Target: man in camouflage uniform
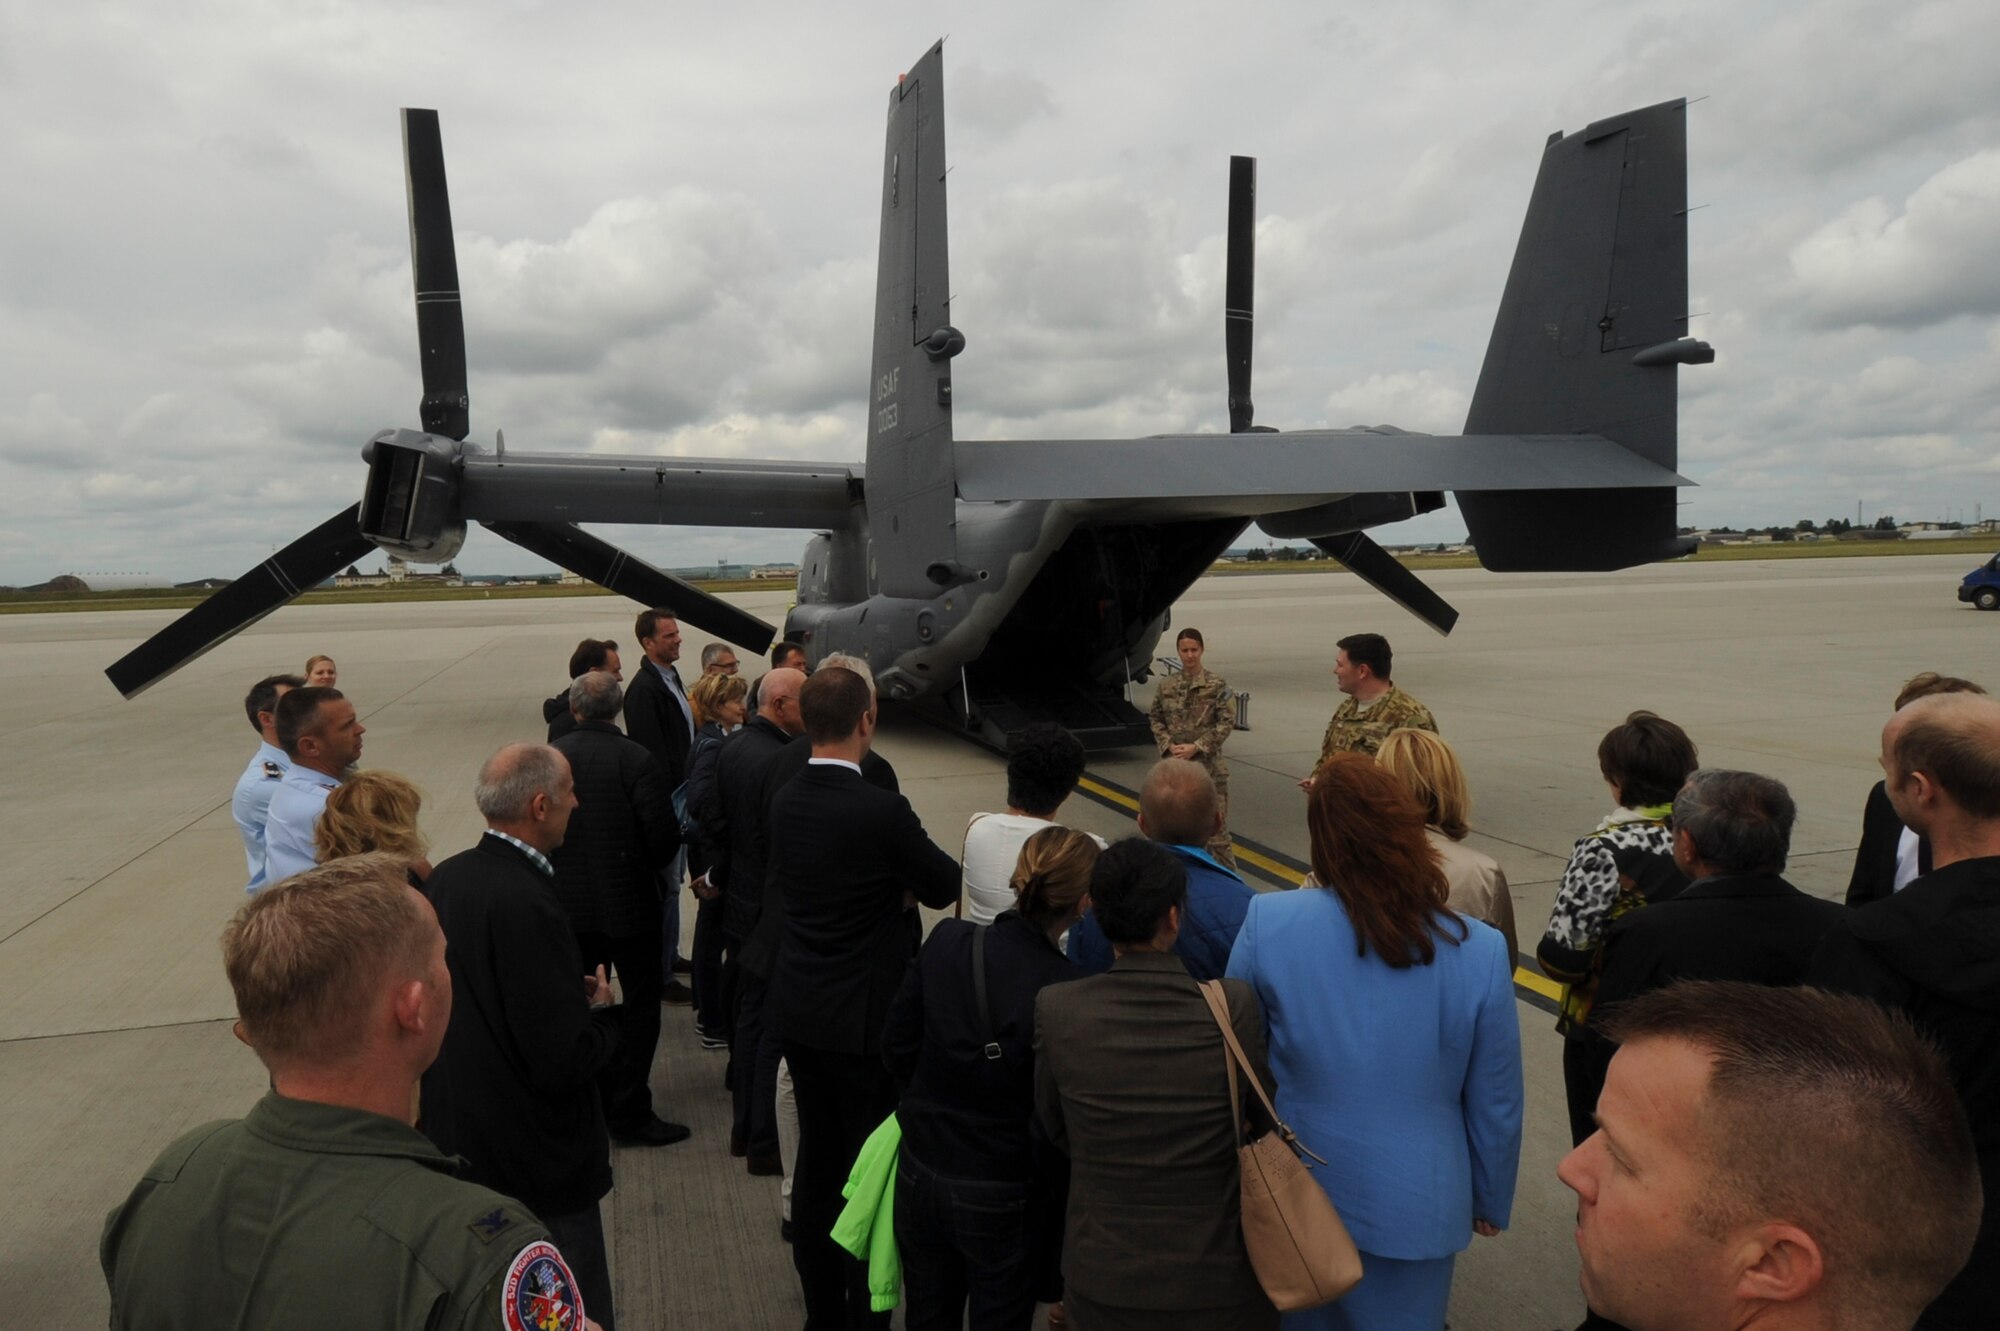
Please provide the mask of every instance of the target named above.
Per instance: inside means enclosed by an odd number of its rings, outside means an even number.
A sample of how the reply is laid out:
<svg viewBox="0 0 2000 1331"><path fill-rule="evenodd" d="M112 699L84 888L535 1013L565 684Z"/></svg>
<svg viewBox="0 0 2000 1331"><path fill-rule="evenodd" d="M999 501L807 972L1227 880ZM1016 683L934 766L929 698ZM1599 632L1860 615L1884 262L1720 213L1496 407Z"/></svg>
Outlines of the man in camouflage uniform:
<svg viewBox="0 0 2000 1331"><path fill-rule="evenodd" d="M1316 767L1340 752L1357 752L1373 757L1388 734L1399 727L1438 732L1435 720L1425 706L1393 685L1390 676L1392 654L1388 640L1377 634L1356 634L1338 640L1334 672L1339 690L1347 696L1329 721ZM1312 779L1309 775L1300 785L1309 788Z"/></svg>
<svg viewBox="0 0 2000 1331"><path fill-rule="evenodd" d="M459 1164L413 1128L418 1078L437 1053L453 1004L443 936L429 903L406 883L404 865L384 854L333 861L252 896L223 934L225 964L240 1014L234 1030L269 1069L273 1088L245 1118L200 1126L166 1148L106 1224L99 1251L111 1294L113 1331L261 1326L306 1331L369 1327L582 1331L589 1326L575 1277L544 1226L515 1200L453 1177Z"/></svg>
<svg viewBox="0 0 2000 1331"><path fill-rule="evenodd" d="M1236 698L1224 680L1202 668L1205 643L1199 631L1190 627L1181 632L1175 644L1182 664L1181 673L1163 679L1156 690L1150 713L1150 724L1160 756L1196 762L1207 770L1215 783L1221 822L1205 849L1209 855L1225 865L1234 866L1233 845L1228 830L1228 768L1219 751L1235 726Z"/></svg>

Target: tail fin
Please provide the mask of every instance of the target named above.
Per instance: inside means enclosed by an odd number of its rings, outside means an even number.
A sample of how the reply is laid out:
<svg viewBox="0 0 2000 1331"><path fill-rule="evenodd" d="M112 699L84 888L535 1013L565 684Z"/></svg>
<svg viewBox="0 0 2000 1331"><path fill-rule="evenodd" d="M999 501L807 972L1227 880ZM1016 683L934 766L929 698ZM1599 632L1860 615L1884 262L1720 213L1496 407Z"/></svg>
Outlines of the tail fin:
<svg viewBox="0 0 2000 1331"><path fill-rule="evenodd" d="M955 544L956 487L951 421L950 361L963 347L963 337L950 327L941 42L924 55L891 93L885 158L864 495L872 543L871 590L888 596L929 597L959 576Z"/></svg>
<svg viewBox="0 0 2000 1331"><path fill-rule="evenodd" d="M1575 137L1550 136L1465 427L1465 434L1597 433L1670 470L1677 464L1677 365L1712 362L1713 350L1687 336L1686 148L1684 100L1675 100L1594 123ZM1499 571L1612 569L1679 556L1694 544L1679 535L1674 488L1459 493L1457 497L1483 565Z"/></svg>

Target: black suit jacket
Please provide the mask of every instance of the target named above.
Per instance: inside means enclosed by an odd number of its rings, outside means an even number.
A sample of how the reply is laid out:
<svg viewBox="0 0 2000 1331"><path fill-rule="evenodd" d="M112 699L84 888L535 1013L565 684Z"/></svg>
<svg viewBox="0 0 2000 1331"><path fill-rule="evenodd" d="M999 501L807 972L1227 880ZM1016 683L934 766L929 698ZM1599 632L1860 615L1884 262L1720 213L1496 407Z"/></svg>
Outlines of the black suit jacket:
<svg viewBox="0 0 2000 1331"><path fill-rule="evenodd" d="M783 896L787 916L777 957L776 1027L786 1041L837 1053L877 1055L888 1009L916 947L918 933L904 895L938 908L957 898L960 874L957 861L930 840L906 798L877 788L845 765L810 765L775 794L770 811L768 889Z"/></svg>
<svg viewBox="0 0 2000 1331"><path fill-rule="evenodd" d="M1871 790L1865 803L1862 834L1846 896L1846 905L1857 907L1893 896L1898 846L1905 827L1887 796L1885 784L1878 781ZM1931 848L1927 838L1920 837L1918 843L1918 872L1920 876L1931 872Z"/></svg>
<svg viewBox="0 0 2000 1331"><path fill-rule="evenodd" d="M1799 985L1814 951L1848 912L1842 905L1808 895L1776 875L1718 876L1694 882L1678 895L1622 917L1609 929L1594 1011L1681 980L1727 980L1778 986Z"/></svg>
<svg viewBox="0 0 2000 1331"><path fill-rule="evenodd" d="M2000 1302L2000 856L1959 861L1921 876L1886 900L1849 912L1825 940L1808 971L1807 982L1828 989L1859 994L1903 1011L1944 1050L1972 1131L1981 1170L1985 1207L1971 1259L1924 1314L1924 1324L1948 1327L1988 1327Z"/></svg>
<svg viewBox="0 0 2000 1331"><path fill-rule="evenodd" d="M778 725L760 716L752 716L743 728L725 739L717 755L713 795L708 807L700 811L700 835L712 882L721 884L725 904L723 931L739 945L750 937L761 914L765 874L764 778L769 764L792 739Z"/></svg>
<svg viewBox="0 0 2000 1331"><path fill-rule="evenodd" d="M771 886L768 865L769 826L772 802L779 790L807 769L811 755L810 738L803 735L794 737L762 766L762 780L754 836L766 852L763 856L761 902L758 916L738 962L753 975L771 978L784 932L786 906L783 894ZM899 783L892 764L871 749L860 764L865 780L890 794L899 794Z"/></svg>
<svg viewBox="0 0 2000 1331"><path fill-rule="evenodd" d="M685 780L687 760L693 739L689 718L650 660L643 658L626 687L623 710L627 736L645 747L659 762L670 792Z"/></svg>
<svg viewBox="0 0 2000 1331"><path fill-rule="evenodd" d="M1171 953L1126 953L1103 975L1042 988L1036 1002L1035 1097L1040 1123L1071 1160L1071 1182L1062 1262L1065 1282L1091 1300L1119 1307L1166 1310L1226 1306L1255 1299L1261 1292L1241 1236L1236 1134L1232 1123L1223 1037L1182 959ZM1275 1088L1266 1064L1264 1022L1254 991L1243 980L1223 979L1233 1031L1267 1088ZM1240 1092L1247 1107L1258 1102L1247 1085Z"/></svg>
<svg viewBox="0 0 2000 1331"><path fill-rule="evenodd" d="M571 817L563 844L552 855L557 889L575 932L628 938L659 930L663 906L655 876L670 868L682 842L672 810L671 794L657 760L642 746L624 736L608 721L585 721L553 744L570 761L578 804Z"/></svg>
<svg viewBox="0 0 2000 1331"><path fill-rule="evenodd" d="M439 1056L422 1078L421 1128L441 1150L467 1158L465 1177L516 1198L539 1216L560 1215L590 1207L610 1189L609 1139L594 1076L609 1060L617 1041L615 1008L592 1013L585 998L583 961L551 879L508 842L484 834L476 846L438 864L425 886L447 941L447 961L453 985L453 1009Z"/></svg>

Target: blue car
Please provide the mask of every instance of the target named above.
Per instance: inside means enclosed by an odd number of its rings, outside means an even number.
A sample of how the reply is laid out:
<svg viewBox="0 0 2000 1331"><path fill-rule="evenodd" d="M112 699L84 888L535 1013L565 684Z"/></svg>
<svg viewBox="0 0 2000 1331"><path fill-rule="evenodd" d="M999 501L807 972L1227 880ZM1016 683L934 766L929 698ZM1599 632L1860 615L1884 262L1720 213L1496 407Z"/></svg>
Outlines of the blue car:
<svg viewBox="0 0 2000 1331"><path fill-rule="evenodd" d="M1960 603L1969 602L1982 610L2000 610L2000 553L1984 564L1966 575L1959 586L1957 596Z"/></svg>

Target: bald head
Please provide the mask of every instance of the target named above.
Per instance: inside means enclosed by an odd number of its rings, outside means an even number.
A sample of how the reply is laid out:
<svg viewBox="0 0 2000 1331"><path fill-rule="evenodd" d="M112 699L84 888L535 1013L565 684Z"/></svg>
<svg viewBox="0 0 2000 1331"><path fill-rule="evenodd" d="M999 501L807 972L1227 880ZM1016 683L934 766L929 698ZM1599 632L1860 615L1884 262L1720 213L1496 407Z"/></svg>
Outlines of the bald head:
<svg viewBox="0 0 2000 1331"><path fill-rule="evenodd" d="M1201 847L1217 833L1219 803L1214 781L1204 767L1187 760L1170 758L1158 762L1149 772L1141 789L1139 826L1148 838L1168 844Z"/></svg>
<svg viewBox="0 0 2000 1331"><path fill-rule="evenodd" d="M798 707L798 695L807 678L803 671L788 667L775 668L764 675L758 685L758 715L778 726L788 734L799 734L804 726Z"/></svg>
<svg viewBox="0 0 2000 1331"><path fill-rule="evenodd" d="M1906 815L1905 823L1926 834L1921 811L1915 808L1928 796L1940 797L1966 817L1977 822L2000 824L2000 701L1984 695L1960 692L1916 698L1895 713L1883 731L1883 759L1888 789L1901 814L1904 810L1902 800L1907 798L1918 813L1917 821Z"/></svg>

